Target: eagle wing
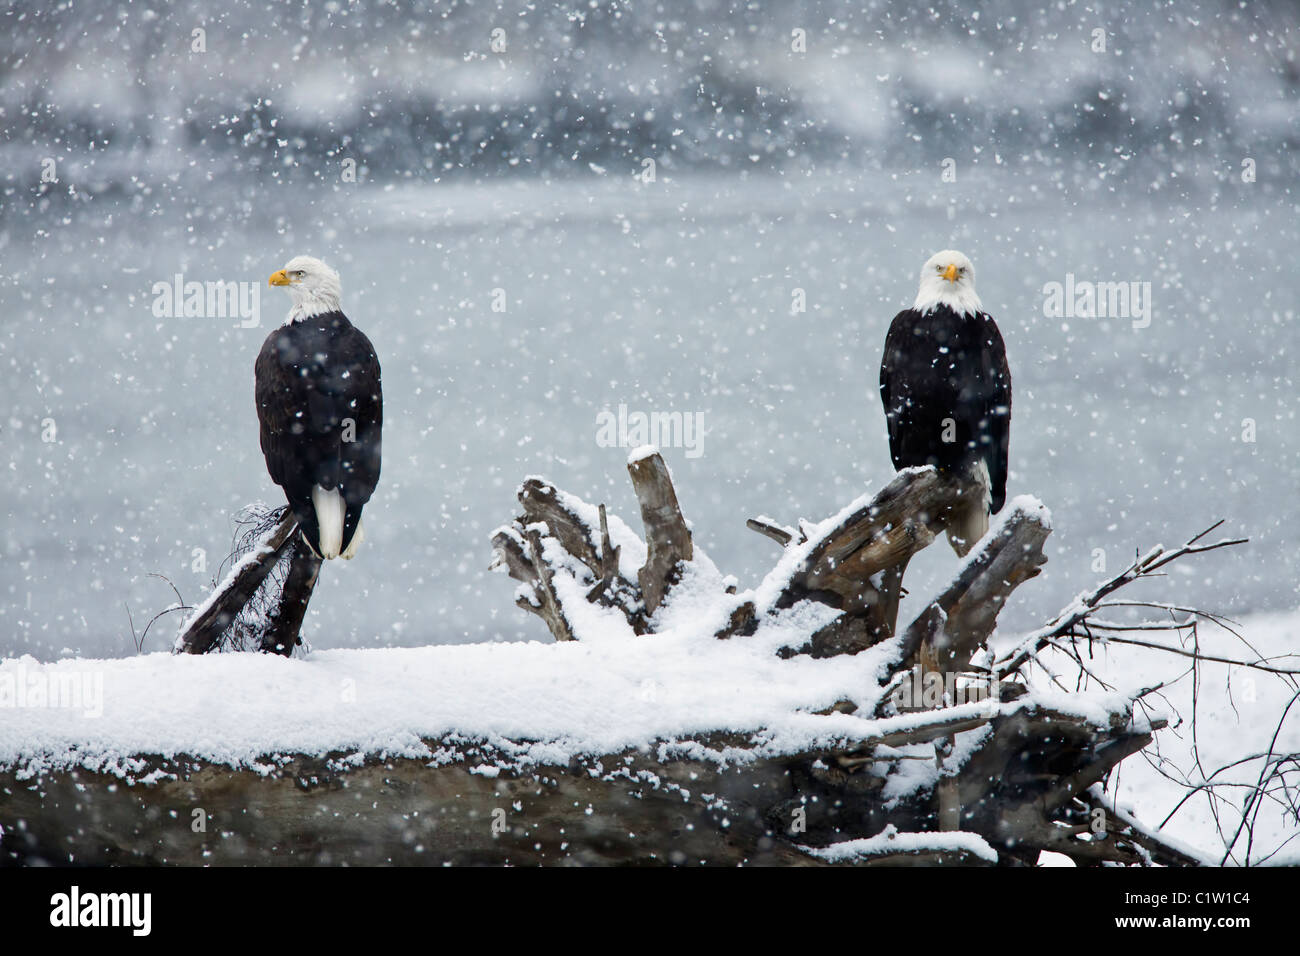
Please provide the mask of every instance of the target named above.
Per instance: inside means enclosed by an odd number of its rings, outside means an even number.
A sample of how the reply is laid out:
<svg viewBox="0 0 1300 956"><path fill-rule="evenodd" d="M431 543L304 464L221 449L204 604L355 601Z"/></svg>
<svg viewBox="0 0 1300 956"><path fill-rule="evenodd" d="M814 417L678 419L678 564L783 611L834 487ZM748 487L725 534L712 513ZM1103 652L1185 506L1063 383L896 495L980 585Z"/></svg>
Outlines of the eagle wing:
<svg viewBox="0 0 1300 956"><path fill-rule="evenodd" d="M988 388L988 403L985 411L991 448L988 457L992 496L991 511L996 514L1005 504L1008 469L1011 403L1012 403L1011 379L1004 341L994 320L986 313L979 313L984 324L982 358L983 372Z"/></svg>
<svg viewBox="0 0 1300 956"><path fill-rule="evenodd" d="M288 488L293 482L295 460L293 435L295 423L303 428L304 403L300 395L300 377L292 366L282 361L278 341L282 329L267 337L255 363L255 397L258 413L261 445L269 475L275 483L285 489L292 499L296 495Z"/></svg>
<svg viewBox="0 0 1300 956"><path fill-rule="evenodd" d="M897 315L891 323L886 337L879 375L879 386L886 418L891 457L895 467L902 469L902 424L900 411L894 404L902 400L894 384L894 378L898 373L903 355L903 347L910 329L914 325L916 314L914 310L904 310Z"/></svg>
<svg viewBox="0 0 1300 956"><path fill-rule="evenodd" d="M892 463L899 469L931 459L936 455L935 437L945 416L955 416L973 440L978 433L986 449L981 455L987 460L991 487L991 511L996 513L1004 505L1008 465L1011 400L1011 383L1004 341L993 319L986 312L955 324L963 341L956 346L964 357L960 379L953 385L936 378L929 340L918 343L915 338L916 330L924 327L919 313L909 308L896 315L888 330L881 363L879 385L885 412ZM971 403L965 415L956 415L957 407L947 403L960 394ZM948 388L955 390L936 404L935 394L945 395Z"/></svg>
<svg viewBox="0 0 1300 956"><path fill-rule="evenodd" d="M374 348L366 335L354 327L349 332L345 349L350 358L346 377L342 380L338 400L346 434L347 421L351 420L354 429L353 440L342 442L340 450L341 482L345 499L350 506L361 505L368 502L379 481L381 461L381 441L383 410L380 366Z"/></svg>
<svg viewBox="0 0 1300 956"><path fill-rule="evenodd" d="M255 393L260 425L260 441L270 478L283 488L291 504L306 506L314 485L341 486L348 505L362 505L370 499L380 476L382 412L381 370L373 346L364 333L344 321L326 341L318 329L283 327L267 337L255 365Z"/></svg>

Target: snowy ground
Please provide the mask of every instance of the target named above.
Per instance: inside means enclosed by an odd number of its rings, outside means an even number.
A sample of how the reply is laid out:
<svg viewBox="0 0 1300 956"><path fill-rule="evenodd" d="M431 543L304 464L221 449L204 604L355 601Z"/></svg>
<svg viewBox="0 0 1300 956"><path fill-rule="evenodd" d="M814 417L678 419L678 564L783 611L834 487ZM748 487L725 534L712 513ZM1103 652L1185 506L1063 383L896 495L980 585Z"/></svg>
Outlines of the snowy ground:
<svg viewBox="0 0 1300 956"><path fill-rule="evenodd" d="M653 637L564 644L530 642L394 649L314 651L301 660L248 653L193 657L157 653L119 660L71 659L44 665L27 656L0 662L0 767L21 766L30 772L80 765L135 778L144 773L136 754L187 755L225 764L269 769L276 754L344 754L344 760L380 755L441 759L445 756L427 744L451 733L495 747L498 757L475 770L495 776L502 766L567 763L570 757L667 742L725 727L741 732L762 730L759 752L788 753L833 742L859 740L915 715L875 722L840 713L821 716L811 713L844 698L869 705L876 693L880 655L875 649L851 658L780 660L772 651L810 622L787 619L782 626L766 626L752 638L718 641L688 623ZM1196 708L1200 772L1191 756L1191 685L1186 679L1150 701L1151 716L1166 715L1174 725L1157 736L1165 773L1192 782L1243 756L1266 751L1292 691L1272 677L1207 664ZM1150 826L1160 823L1186 791L1138 755L1126 761L1113 787L1120 804ZM1237 818L1223 807L1217 824L1204 797L1195 797L1174 816L1163 832L1217 862ZM1092 668L1125 691L1177 675L1181 662L1152 652L1097 648ZM1300 613L1253 616L1241 622L1241 633L1263 654L1287 655L1295 667ZM1256 861L1296 833L1295 821L1270 802L1262 809L1251 856ZM1083 695L1059 695L1053 704L1097 715L1114 698L1095 686ZM1292 713L1272 746L1275 752L1300 752L1300 715ZM1245 648L1207 629L1201 635L1203 652L1242 655ZM1258 760L1216 776L1218 781L1253 782ZM1271 861L1300 862L1300 847L1293 842ZM737 760L738 752L705 752L694 746L690 756ZM35 704L38 691L52 704L61 686L63 707ZM912 761L902 787L929 765ZM1244 839L1232 861L1244 856Z"/></svg>
<svg viewBox="0 0 1300 956"><path fill-rule="evenodd" d="M1191 675L1185 676L1190 660L1147 649L1114 645L1097 647L1089 668L1121 691L1134 691L1183 677L1167 691L1146 698L1152 712L1167 716L1171 727L1157 734L1155 748L1124 761L1111 786L1120 806L1151 827L1161 825L1186 794L1186 788L1208 781L1221 785L1217 804L1204 794L1192 797L1175 813L1161 832L1206 852L1213 863L1225 862L1225 848L1237 835L1241 808L1249 788L1258 784L1262 761L1251 757L1271 752L1280 755L1300 753L1300 681L1242 668L1205 663L1195 695ZM1251 645L1275 667L1300 669L1300 612L1250 615L1233 626L1243 640L1210 624L1199 627L1199 652L1239 660L1255 660ZM1227 863L1241 863L1248 853L1255 863L1281 847L1270 863L1300 864L1300 825L1293 791L1289 810L1267 799L1251 842L1242 832ZM1168 632L1121 635L1180 646ZM1066 686L1073 688L1077 668L1061 659L1060 673L1072 675ZM1032 685L1041 686L1050 683L1040 671Z"/></svg>
<svg viewBox="0 0 1300 956"><path fill-rule="evenodd" d="M304 629L318 649L535 639L545 632L512 604L510 583L489 576L489 532L514 514L517 482L534 472L637 523L623 449L598 444L598 415L619 409L702 415L705 436L696 449L665 447L688 521L721 570L753 585L776 558L775 546L744 528L747 516L820 519L892 476L875 378L887 322L914 297L917 268L934 249L955 245L975 260L981 297L1004 330L1015 384L1010 492L1037 494L1056 516L1045 572L1006 609L1005 626L1027 630L1140 548L1183 540L1220 516L1252 545L1175 571L1161 597L1235 614L1297 607L1300 560L1290 538L1300 518L1295 372L1297 275L1285 253L1300 241L1295 210L1233 181L1194 187L1128 181L1102 187L1009 167L940 185L932 172L743 178L739 173L641 185L625 170L549 183L325 189L226 186L200 196L177 195L146 217L108 199L5 227L0 307L9 318L0 335L8 402L0 599L0 651L49 659L66 652L103 658L133 653L126 605L138 629L174 596L150 571L168 575L189 603L199 600L231 544L231 514L253 500L277 501L257 447L251 368L262 338L288 307L264 282L294 252L319 252L343 271L345 310L372 336L383 362L386 413L383 475L359 559L326 567ZM1155 308L1147 329L1126 320L1045 318L1042 287L1070 273L1081 279L1151 281ZM154 318L151 287L179 273L196 280L248 280L262 289L260 326L242 330L232 319ZM908 587L923 597L948 578L954 558L939 546L912 562ZM174 620L151 630L145 651L169 647ZM805 290L807 312L790 313L795 289ZM499 288L507 311L491 311Z"/></svg>

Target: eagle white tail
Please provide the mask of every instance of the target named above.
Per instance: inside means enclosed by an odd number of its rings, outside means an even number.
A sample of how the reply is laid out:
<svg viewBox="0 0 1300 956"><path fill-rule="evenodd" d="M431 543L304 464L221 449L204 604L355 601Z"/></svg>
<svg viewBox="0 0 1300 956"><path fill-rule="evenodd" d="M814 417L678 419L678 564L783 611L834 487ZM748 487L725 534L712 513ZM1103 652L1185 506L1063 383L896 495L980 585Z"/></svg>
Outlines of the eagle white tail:
<svg viewBox="0 0 1300 956"><path fill-rule="evenodd" d="M358 519L358 523L353 535L352 539L347 548L340 556L346 560L351 560L355 555L359 546L364 539L364 527L362 519Z"/></svg>
<svg viewBox="0 0 1300 956"><path fill-rule="evenodd" d="M980 460L970 468L971 477L982 485L982 493L978 494L968 507L951 518L947 527L948 540L958 556L964 557L988 531L990 522L991 496L991 481L986 461Z"/></svg>
<svg viewBox="0 0 1300 956"><path fill-rule="evenodd" d="M320 556L325 559L333 559L339 557L342 547L342 541L346 509L346 504L338 488L326 490L319 485L313 487L311 495L319 532Z"/></svg>

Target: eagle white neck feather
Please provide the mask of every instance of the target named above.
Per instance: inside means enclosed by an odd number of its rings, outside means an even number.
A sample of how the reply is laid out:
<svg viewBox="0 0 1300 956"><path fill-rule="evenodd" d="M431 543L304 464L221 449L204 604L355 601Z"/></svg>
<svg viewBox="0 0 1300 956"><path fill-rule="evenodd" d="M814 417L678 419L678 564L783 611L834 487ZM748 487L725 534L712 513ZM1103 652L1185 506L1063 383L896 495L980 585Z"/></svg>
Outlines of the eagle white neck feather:
<svg viewBox="0 0 1300 956"><path fill-rule="evenodd" d="M942 305L946 305L959 315L975 315L982 311L981 300L973 288L963 289L931 289L923 282L912 307L924 315ZM938 279L946 284L946 280Z"/></svg>
<svg viewBox="0 0 1300 956"><path fill-rule="evenodd" d="M944 250L931 257L922 268L918 292L912 308L923 315L944 304L960 315L974 316L982 310L982 303L975 289L974 278L974 268L966 255L954 250ZM946 279L941 273L950 264L964 270L954 282Z"/></svg>
<svg viewBox="0 0 1300 956"><path fill-rule="evenodd" d="M300 296L296 294L300 290L294 289L295 300L285 320L286 325L297 321L340 310L340 300L337 295L313 294Z"/></svg>
<svg viewBox="0 0 1300 956"><path fill-rule="evenodd" d="M294 280L287 288L292 298L292 307L285 320L286 324L341 310L341 282L339 274L320 260L310 256L299 256L290 260L284 269ZM297 276L298 271L302 273L301 277Z"/></svg>

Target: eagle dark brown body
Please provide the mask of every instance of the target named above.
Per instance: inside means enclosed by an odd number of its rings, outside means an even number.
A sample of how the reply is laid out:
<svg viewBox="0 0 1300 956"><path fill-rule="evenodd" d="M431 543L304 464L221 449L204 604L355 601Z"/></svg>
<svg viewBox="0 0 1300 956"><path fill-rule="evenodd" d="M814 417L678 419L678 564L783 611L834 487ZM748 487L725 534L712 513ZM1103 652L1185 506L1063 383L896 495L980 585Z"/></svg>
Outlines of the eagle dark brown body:
<svg viewBox="0 0 1300 956"><path fill-rule="evenodd" d="M320 554L320 532L312 489L339 490L346 507L341 548L346 553L365 506L378 484L381 461L382 400L380 365L370 340L338 310L288 322L268 336L257 359L255 394L259 417L261 446L271 478L282 488L307 541Z"/></svg>

